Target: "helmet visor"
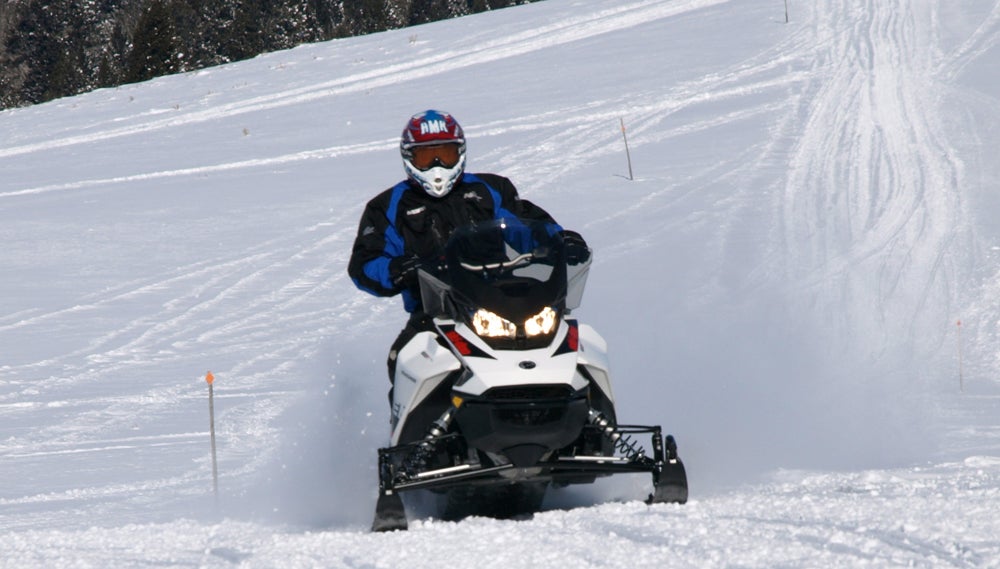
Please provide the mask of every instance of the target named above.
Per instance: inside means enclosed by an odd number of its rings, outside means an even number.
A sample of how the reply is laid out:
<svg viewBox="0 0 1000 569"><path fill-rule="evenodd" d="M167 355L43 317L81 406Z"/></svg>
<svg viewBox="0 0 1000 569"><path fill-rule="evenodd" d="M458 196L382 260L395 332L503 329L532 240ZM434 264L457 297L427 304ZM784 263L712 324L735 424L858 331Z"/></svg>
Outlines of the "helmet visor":
<svg viewBox="0 0 1000 569"><path fill-rule="evenodd" d="M418 146L413 147L410 151L412 156L410 162L414 167L420 170L426 170L435 166L441 166L447 168L452 168L460 161L460 145L453 143Z"/></svg>

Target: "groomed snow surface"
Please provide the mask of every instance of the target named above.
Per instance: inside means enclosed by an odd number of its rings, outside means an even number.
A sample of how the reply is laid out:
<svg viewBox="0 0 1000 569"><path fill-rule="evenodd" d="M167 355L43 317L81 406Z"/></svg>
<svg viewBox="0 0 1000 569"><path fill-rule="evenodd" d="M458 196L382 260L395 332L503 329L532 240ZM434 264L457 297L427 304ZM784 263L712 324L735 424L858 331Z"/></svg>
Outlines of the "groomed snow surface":
<svg viewBox="0 0 1000 569"><path fill-rule="evenodd" d="M789 0L790 23L777 0L548 0L445 22L303 47L238 63L0 113L0 567L834 567L1000 567L1000 160L1000 0ZM369 534L376 489L375 450L388 439L384 353L405 319L398 299L377 299L355 290L345 271L363 203L402 177L396 138L408 116L429 107L454 112L469 136L469 170L504 173L532 200L587 237L596 256L580 316L609 341L620 420L659 425L677 437L692 487L689 504L645 506L649 477L635 476L550 492L544 511L524 520L436 521L425 503L411 504L409 532ZM206 373L213 372L220 494L213 496ZM620 120L627 129L635 180L629 180Z"/></svg>

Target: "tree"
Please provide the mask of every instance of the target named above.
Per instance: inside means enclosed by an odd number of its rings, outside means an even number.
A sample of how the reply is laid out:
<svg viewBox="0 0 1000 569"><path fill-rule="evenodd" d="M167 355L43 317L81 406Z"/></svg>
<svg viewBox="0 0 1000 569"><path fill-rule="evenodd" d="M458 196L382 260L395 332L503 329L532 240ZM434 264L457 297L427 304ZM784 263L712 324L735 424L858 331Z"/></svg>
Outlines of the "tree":
<svg viewBox="0 0 1000 569"><path fill-rule="evenodd" d="M345 1L342 5L344 17L339 35L346 36L363 35L389 29L391 22L390 12L386 0L354 0L349 2Z"/></svg>
<svg viewBox="0 0 1000 569"><path fill-rule="evenodd" d="M138 23L132 42L132 49L129 55L124 79L127 83L143 81L160 76L174 73L179 70L176 34L169 4L163 0L154 0L143 13Z"/></svg>
<svg viewBox="0 0 1000 569"><path fill-rule="evenodd" d="M471 10L476 13L484 11L509 7L517 4L519 0L471 0ZM524 0L520 3L526 3Z"/></svg>
<svg viewBox="0 0 1000 569"><path fill-rule="evenodd" d="M434 21L446 18L447 11L446 0L412 0L408 25L417 25Z"/></svg>
<svg viewBox="0 0 1000 569"><path fill-rule="evenodd" d="M41 100L49 100L82 92L89 83L83 72L85 68L85 60L82 43L78 42L67 42L64 50L58 53L49 70L49 75L44 83Z"/></svg>
<svg viewBox="0 0 1000 569"><path fill-rule="evenodd" d="M73 6L64 2L50 3L30 2L25 7L22 17L6 42L7 55L13 68L20 70L19 76L13 79L19 83L21 99L32 104L67 94L75 93L81 82L75 68L81 50L73 44L78 43L78 35L74 33L74 23L79 17ZM54 90L51 85L54 79L57 84Z"/></svg>
<svg viewBox="0 0 1000 569"><path fill-rule="evenodd" d="M226 32L220 37L219 53L225 56L228 61L238 61L252 57L264 51L267 20L265 10L261 2L253 0L243 0L234 5L234 9L232 23L226 28Z"/></svg>

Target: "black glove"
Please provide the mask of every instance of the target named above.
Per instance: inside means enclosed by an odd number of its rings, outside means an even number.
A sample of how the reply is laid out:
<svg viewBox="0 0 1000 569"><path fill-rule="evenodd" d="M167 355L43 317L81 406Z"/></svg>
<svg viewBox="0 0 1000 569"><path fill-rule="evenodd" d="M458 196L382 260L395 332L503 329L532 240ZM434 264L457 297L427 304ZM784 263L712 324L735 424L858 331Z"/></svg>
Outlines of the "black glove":
<svg viewBox="0 0 1000 569"><path fill-rule="evenodd" d="M582 236L577 232L564 229L561 233L565 247L567 264L572 265L576 265L585 262L590 259L591 252Z"/></svg>
<svg viewBox="0 0 1000 569"><path fill-rule="evenodd" d="M417 283L417 270L421 267L421 262L419 258L415 256L406 257L402 256L391 259L389 266L390 277L393 285L401 289L405 289L415 287Z"/></svg>

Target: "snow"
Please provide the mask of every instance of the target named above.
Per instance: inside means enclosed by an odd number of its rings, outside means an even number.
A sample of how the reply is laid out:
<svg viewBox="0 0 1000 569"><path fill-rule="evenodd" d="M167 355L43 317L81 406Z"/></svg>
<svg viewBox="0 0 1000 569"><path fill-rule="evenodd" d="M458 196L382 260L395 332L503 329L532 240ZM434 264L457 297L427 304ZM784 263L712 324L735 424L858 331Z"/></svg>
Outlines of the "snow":
<svg viewBox="0 0 1000 569"><path fill-rule="evenodd" d="M821 0L791 3L788 25L780 2L757 0L551 0L425 26L307 46L244 62L0 112L0 567L434 567L469 559L484 567L955 566L1000 567L1000 228L1000 162L1000 1ZM363 203L403 176L395 145L406 117L427 107L452 111L469 134L470 170L504 173L531 199L586 236L596 253L580 317L609 340L620 418L632 423L658 423L676 436L692 483L689 504L645 506L649 477L631 477L551 493L544 511L527 520L442 522L414 509L409 532L371 535L376 449L388 439L384 353L405 319L399 301L365 296L346 277L346 264ZM213 498L206 373L213 372L221 494ZM620 123L626 127L636 180L629 180Z"/></svg>

